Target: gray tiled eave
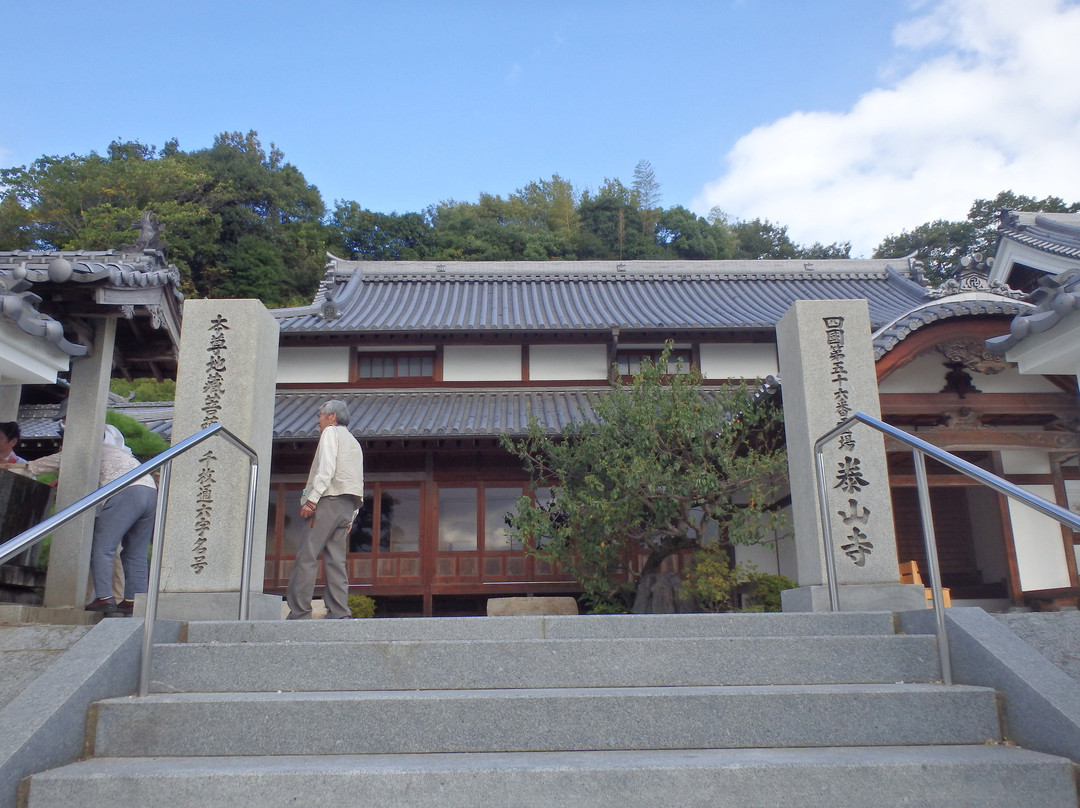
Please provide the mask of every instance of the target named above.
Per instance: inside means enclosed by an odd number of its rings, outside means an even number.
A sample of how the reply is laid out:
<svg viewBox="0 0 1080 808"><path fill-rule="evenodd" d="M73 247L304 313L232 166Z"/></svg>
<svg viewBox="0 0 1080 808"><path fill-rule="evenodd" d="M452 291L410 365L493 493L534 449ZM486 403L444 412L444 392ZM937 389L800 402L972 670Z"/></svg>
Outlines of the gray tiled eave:
<svg viewBox="0 0 1080 808"><path fill-rule="evenodd" d="M831 262L839 266L829 271L806 269L806 262L759 262L759 271L736 271L727 264L751 265L755 262L626 262L626 270L589 268L586 272L567 261L562 269L494 265L450 264L441 272L429 264L407 264L406 269L357 267L351 274L339 272L321 290L316 305L332 300L338 316L324 317L320 305L274 311L284 335L441 332L606 331L616 327L631 330L771 329L796 299L867 299L873 324L878 328L925 302L926 289L882 261Z"/></svg>
<svg viewBox="0 0 1080 808"><path fill-rule="evenodd" d="M353 417L348 427L358 438L371 440L428 438L497 437L502 434L521 435L526 431L531 416L535 416L546 428L558 431L571 422L595 421L594 404L605 387L550 389L489 389L484 391L448 389L348 391L282 391L277 394L275 412L275 439L314 440L318 433L314 415L323 402L331 398L341 398L349 407Z"/></svg>

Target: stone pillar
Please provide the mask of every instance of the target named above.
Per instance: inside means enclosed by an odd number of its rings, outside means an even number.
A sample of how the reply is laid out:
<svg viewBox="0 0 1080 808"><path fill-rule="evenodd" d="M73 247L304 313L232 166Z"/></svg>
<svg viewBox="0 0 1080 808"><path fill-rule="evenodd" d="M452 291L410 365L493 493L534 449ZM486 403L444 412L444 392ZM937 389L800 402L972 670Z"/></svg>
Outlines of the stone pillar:
<svg viewBox="0 0 1080 808"><path fill-rule="evenodd" d="M881 418L867 304L864 300L796 301L776 326L794 521L798 588L782 593L784 611L821 611L830 609L813 445L815 441L857 410ZM925 608L924 587L900 584L883 435L864 425L856 425L825 448L824 457L829 493L828 504L842 610L897 610Z"/></svg>
<svg viewBox="0 0 1080 808"><path fill-rule="evenodd" d="M259 455L259 481L255 513L253 560L251 572L251 616L258 619L280 619L280 597L262 594L279 329L275 319L259 300L189 300L185 301L172 436L173 444L218 421ZM241 584L243 539L247 503L249 464L247 456L221 437L212 438L173 461L163 547L162 582L158 613L161 618L192 620L237 619Z"/></svg>
<svg viewBox="0 0 1080 808"><path fill-rule="evenodd" d="M0 421L17 421L18 410L20 402L22 387L20 383L7 377L0 377Z"/></svg>
<svg viewBox="0 0 1080 808"><path fill-rule="evenodd" d="M61 510L99 488L101 455L116 330L116 318L98 320L90 355L71 361L71 381L67 403L61 463L56 498L56 511ZM91 510L52 533L44 599L45 607L69 607L81 609L89 599L87 589L95 512Z"/></svg>

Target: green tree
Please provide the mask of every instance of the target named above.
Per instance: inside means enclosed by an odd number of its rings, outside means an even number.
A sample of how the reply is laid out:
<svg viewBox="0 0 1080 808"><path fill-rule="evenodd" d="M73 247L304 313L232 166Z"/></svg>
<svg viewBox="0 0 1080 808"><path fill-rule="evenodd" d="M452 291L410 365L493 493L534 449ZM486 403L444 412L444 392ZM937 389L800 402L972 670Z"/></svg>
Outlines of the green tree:
<svg viewBox="0 0 1080 808"><path fill-rule="evenodd" d="M129 379L115 378L110 381L110 392L136 402L150 402L173 401L175 397L176 381L169 379L159 380L151 378L141 378Z"/></svg>
<svg viewBox="0 0 1080 808"><path fill-rule="evenodd" d="M1010 190L1001 192L992 199L975 199L965 221L937 220L920 225L912 230L886 237L874 252L874 258L891 258L912 255L923 264L928 279L936 284L948 279L960 269L960 261L965 255L976 253L991 255L995 252L997 243L997 211L1004 210L1033 212L1072 213L1080 211L1080 201L1068 204L1058 197L1048 196L1042 199L1017 194Z"/></svg>
<svg viewBox="0 0 1080 808"><path fill-rule="evenodd" d="M357 202L337 202L329 221L330 250L336 254L355 260L387 261L394 260L420 260L432 253L435 240L432 226L421 213L389 214L378 213L362 208Z"/></svg>
<svg viewBox="0 0 1080 808"><path fill-rule="evenodd" d="M761 259L790 259L798 256L798 248L788 235L786 226L776 225L769 221L756 218L749 221L738 221L731 225L736 241L735 258L756 260Z"/></svg>
<svg viewBox="0 0 1080 808"><path fill-rule="evenodd" d="M735 249L735 240L729 228L722 224L713 224L704 218L695 216L692 212L681 206L677 206L669 209L659 211L655 227L655 241L675 258L682 260L714 260L734 257Z"/></svg>
<svg viewBox="0 0 1080 808"><path fill-rule="evenodd" d="M922 262L927 278L935 284L946 280L959 266L960 259L970 251L977 242L978 231L971 222L950 222L943 220L937 220L919 226L910 231L904 231L900 234L886 237L874 252L874 258L896 258L911 256Z"/></svg>
<svg viewBox="0 0 1080 808"><path fill-rule="evenodd" d="M672 374L667 373L671 344L655 364L646 360L628 388L615 382L597 401L595 422L582 419L566 427L560 435L547 434L534 419L525 438L502 440L507 449L522 460L531 474L533 489L551 486L551 501L522 497L510 525L529 553L566 569L580 582L591 605L629 606L640 578L658 570L664 559L676 552L712 544L731 545L764 541L779 514L773 507L787 474L780 409L770 400L755 397L753 386L742 384L703 387L701 374L694 368Z"/></svg>
<svg viewBox="0 0 1080 808"><path fill-rule="evenodd" d="M134 240L133 226L145 210L154 210L164 228L168 258L180 268L186 294L258 296L271 306L309 301L323 270L326 239L321 196L273 145L266 152L254 132L221 134L210 148L185 154L173 140L160 151L137 142L112 142L105 155L44 156L27 166L0 170L0 249L112 249ZM268 282L251 275L251 238L258 239L280 254L285 270ZM246 276L253 280L250 287L239 287L235 279Z"/></svg>

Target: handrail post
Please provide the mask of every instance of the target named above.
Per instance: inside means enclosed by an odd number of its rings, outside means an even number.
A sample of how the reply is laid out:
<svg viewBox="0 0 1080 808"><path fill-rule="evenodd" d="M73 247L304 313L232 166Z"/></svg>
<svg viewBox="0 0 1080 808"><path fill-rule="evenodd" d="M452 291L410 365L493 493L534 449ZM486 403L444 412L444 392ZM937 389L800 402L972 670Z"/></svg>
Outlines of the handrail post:
<svg viewBox="0 0 1080 808"><path fill-rule="evenodd" d="M239 603L239 611L238 620L250 619L250 608L251 572L253 561L253 552L254 520L257 493L258 477L258 466L257 459L253 459L250 464L248 501L244 542L242 556L242 576Z"/></svg>
<svg viewBox="0 0 1080 808"><path fill-rule="evenodd" d="M941 673L943 684L949 685L953 684L950 654L948 641L939 563L924 454L921 450L913 447L912 451L920 508L920 512L928 570L931 579L932 599L932 610L934 615Z"/></svg>
<svg viewBox="0 0 1080 808"><path fill-rule="evenodd" d="M163 553L162 542L171 474L171 460L164 464L161 471L153 537L151 548L151 557L143 631L137 696L146 696L149 691L150 665L151 649L157 612L158 593Z"/></svg>
<svg viewBox="0 0 1080 808"><path fill-rule="evenodd" d="M838 576L833 548L833 538L831 520L827 505L828 501L828 492L823 453L819 447L815 447L815 458L820 505L819 509L822 531L822 540L824 544L826 575L830 604L830 611L835 612L839 610L839 603Z"/></svg>

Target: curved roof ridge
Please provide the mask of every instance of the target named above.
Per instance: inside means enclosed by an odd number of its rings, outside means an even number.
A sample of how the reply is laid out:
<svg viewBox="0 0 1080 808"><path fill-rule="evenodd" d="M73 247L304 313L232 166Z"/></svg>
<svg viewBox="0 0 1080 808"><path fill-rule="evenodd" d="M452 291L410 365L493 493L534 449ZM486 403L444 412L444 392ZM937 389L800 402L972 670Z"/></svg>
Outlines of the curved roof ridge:
<svg viewBox="0 0 1080 808"><path fill-rule="evenodd" d="M1033 308L1032 304L1003 296L981 291L963 293L946 298L932 300L912 310L901 315L872 334L875 360L879 359L916 331L938 320L962 317L995 314L1015 316Z"/></svg>

